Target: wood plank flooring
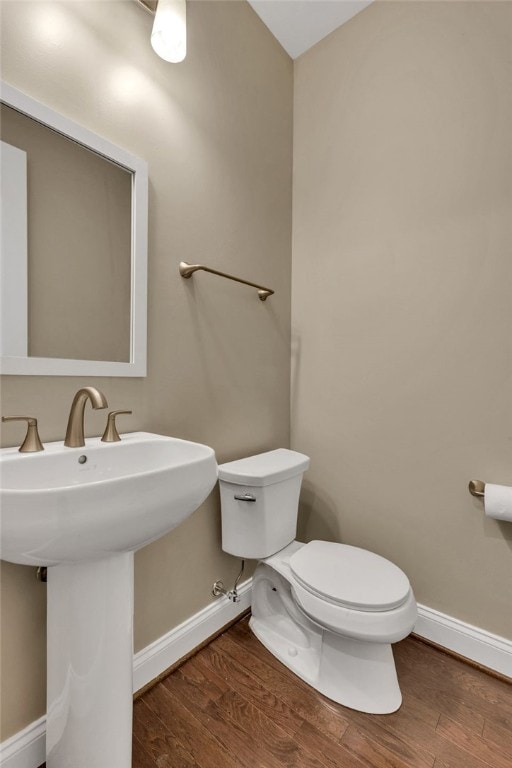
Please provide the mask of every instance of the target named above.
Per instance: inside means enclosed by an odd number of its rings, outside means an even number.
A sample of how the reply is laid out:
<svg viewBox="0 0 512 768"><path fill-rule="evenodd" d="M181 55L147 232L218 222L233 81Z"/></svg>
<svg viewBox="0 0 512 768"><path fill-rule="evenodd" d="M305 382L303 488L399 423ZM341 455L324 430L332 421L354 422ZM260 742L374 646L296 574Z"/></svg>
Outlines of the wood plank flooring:
<svg viewBox="0 0 512 768"><path fill-rule="evenodd" d="M393 647L403 698L401 710L390 715L366 715L337 705L316 692L281 665L250 632L247 618L237 623L134 702L133 768L512 768L512 684L495 678L412 637Z"/></svg>
<svg viewBox="0 0 512 768"><path fill-rule="evenodd" d="M136 701L134 707L133 768L512 768L512 686L411 637L393 647L404 701L398 713L381 716L361 714L330 702L289 672L253 637L244 618Z"/></svg>

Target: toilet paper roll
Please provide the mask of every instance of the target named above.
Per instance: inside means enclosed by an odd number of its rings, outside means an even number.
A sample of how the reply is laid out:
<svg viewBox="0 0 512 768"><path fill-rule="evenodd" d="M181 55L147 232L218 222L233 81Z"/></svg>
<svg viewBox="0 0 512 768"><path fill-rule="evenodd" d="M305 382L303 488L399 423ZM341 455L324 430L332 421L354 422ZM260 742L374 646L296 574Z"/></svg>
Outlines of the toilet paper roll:
<svg viewBox="0 0 512 768"><path fill-rule="evenodd" d="M512 487L486 483L484 497L484 507L486 516L495 519L512 522Z"/></svg>

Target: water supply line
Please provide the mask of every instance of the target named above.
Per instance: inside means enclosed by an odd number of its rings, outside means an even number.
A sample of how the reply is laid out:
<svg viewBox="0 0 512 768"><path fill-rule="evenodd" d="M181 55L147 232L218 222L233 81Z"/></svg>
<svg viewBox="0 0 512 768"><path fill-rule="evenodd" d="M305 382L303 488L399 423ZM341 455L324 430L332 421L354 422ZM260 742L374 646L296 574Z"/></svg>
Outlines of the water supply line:
<svg viewBox="0 0 512 768"><path fill-rule="evenodd" d="M212 590L212 595L216 597L223 595L227 597L231 602L236 603L240 601L240 596L238 595L237 588L239 582L243 574L245 565L245 560L242 560L240 572L236 578L233 589L228 591L224 586L223 582L219 580L214 583Z"/></svg>

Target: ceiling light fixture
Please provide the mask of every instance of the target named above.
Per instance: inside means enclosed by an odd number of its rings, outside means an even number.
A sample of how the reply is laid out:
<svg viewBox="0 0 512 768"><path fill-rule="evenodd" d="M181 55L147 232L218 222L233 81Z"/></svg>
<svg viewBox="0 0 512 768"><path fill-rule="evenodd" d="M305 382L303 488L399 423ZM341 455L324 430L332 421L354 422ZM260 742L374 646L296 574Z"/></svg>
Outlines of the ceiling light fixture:
<svg viewBox="0 0 512 768"><path fill-rule="evenodd" d="M156 54L166 61L176 63L183 61L186 55L186 0L160 0L156 3L151 0L137 0L143 7L155 14L155 18L151 35L151 44Z"/></svg>

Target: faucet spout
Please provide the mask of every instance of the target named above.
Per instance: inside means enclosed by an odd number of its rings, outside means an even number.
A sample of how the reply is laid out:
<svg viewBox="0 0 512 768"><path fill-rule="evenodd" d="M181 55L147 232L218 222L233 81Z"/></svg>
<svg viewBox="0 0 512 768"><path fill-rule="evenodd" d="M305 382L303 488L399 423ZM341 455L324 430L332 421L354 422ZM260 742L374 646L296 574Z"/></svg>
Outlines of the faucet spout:
<svg viewBox="0 0 512 768"><path fill-rule="evenodd" d="M80 447L85 445L84 432L84 419L85 407L87 400L90 400L91 404L94 409L103 409L109 407L104 394L94 387L83 387L75 395L71 406L64 443L68 447Z"/></svg>

